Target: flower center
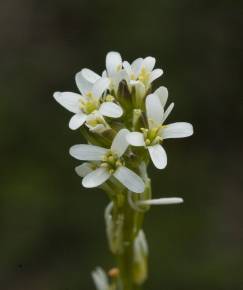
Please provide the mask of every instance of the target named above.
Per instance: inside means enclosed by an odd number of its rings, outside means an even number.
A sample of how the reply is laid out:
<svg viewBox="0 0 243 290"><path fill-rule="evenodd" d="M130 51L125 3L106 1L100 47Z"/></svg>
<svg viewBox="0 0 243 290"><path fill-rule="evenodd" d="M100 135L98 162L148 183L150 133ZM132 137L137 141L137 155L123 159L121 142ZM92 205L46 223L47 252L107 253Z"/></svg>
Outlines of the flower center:
<svg viewBox="0 0 243 290"><path fill-rule="evenodd" d="M161 142L162 141L162 137L159 135L160 131L161 130L163 126L158 126L160 127L154 127L150 129L141 128L141 130L143 133L146 146L149 146L157 144Z"/></svg>
<svg viewBox="0 0 243 290"><path fill-rule="evenodd" d="M105 167L109 172L110 174L114 173L115 170L120 166L124 165L124 163L122 159L117 156L118 155L111 151L108 151L103 157L102 164L101 162L101 167Z"/></svg>
<svg viewBox="0 0 243 290"><path fill-rule="evenodd" d="M94 127L101 124L102 124L103 126L104 122L101 117L95 117L97 118L87 119L86 122L87 124L93 127Z"/></svg>
<svg viewBox="0 0 243 290"><path fill-rule="evenodd" d="M136 79L136 77L134 73L133 72L130 76L130 79L135 81Z"/></svg>
<svg viewBox="0 0 243 290"><path fill-rule="evenodd" d="M86 99L80 99L80 108L84 113L89 114L98 109L100 104L99 100L98 100L93 96L91 92L90 92L86 94Z"/></svg>

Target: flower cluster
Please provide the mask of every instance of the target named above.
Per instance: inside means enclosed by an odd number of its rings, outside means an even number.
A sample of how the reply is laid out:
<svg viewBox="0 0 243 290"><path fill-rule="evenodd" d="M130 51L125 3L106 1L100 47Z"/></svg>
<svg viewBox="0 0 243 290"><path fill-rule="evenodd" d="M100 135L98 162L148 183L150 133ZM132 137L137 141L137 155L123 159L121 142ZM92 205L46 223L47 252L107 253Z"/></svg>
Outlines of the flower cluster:
<svg viewBox="0 0 243 290"><path fill-rule="evenodd" d="M57 102L73 114L69 122L69 128L73 130L80 128L82 134L88 144L80 144L70 147L70 155L78 160L85 162L75 168L76 173L82 178L82 185L87 188L100 187L107 193L111 201L105 212L107 235L110 248L114 255L125 256L128 248L132 247L129 253L133 252L133 260L127 264L133 267L132 273L133 278L123 280L138 284L143 283L147 276L147 244L142 228L143 213L152 205L181 203L184 199L178 198L164 198L152 199L150 180L147 174L147 168L150 159L157 169L164 169L167 164L167 156L164 146L164 139L189 137L194 133L191 123L181 122L166 124L167 119L174 107L174 102L167 106L168 92L167 87L161 86L153 91L153 82L163 74L162 69L155 69L155 57L138 58L131 63L122 60L121 55L117 52L109 52L106 57L106 68L101 75L96 73L86 67L76 74L75 81L80 93L66 92L55 92L54 97ZM102 269L98 268L93 275L98 290L114 289L109 286L108 279ZM121 277L130 273L125 267L121 266Z"/></svg>
<svg viewBox="0 0 243 290"><path fill-rule="evenodd" d="M147 151L155 167L162 170L167 164L167 156L162 144L165 139L186 137L192 135L193 129L191 124L183 122L164 124L174 106L173 102L165 109L169 92L163 85L152 93L152 82L163 74L162 69L154 69L155 61L154 57L138 58L130 64L126 61L122 61L120 54L116 52L109 52L106 58L106 69L101 76L90 70L85 68L76 74L75 80L80 93L66 92L55 92L54 97L57 102L74 114L70 120L69 127L74 130L84 125L89 145L82 144L71 147L70 154L78 160L89 161L77 167L76 171L83 179L82 183L84 187L96 187L101 185L111 178L117 180L130 191L140 193L144 191L144 183L138 171L131 166L131 158L134 164L139 164L142 158L147 162ZM92 144L92 137L98 141L99 146ZM135 147L141 147L140 151Z"/></svg>

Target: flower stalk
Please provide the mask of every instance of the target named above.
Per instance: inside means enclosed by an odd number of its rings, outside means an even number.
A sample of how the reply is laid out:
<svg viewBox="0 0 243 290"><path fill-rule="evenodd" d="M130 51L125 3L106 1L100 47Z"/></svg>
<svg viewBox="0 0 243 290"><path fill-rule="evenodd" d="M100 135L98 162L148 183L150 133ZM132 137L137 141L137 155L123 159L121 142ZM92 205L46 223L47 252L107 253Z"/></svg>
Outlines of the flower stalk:
<svg viewBox="0 0 243 290"><path fill-rule="evenodd" d="M92 274L97 290L140 290L148 276L148 247L143 228L145 213L154 205L178 204L183 202L183 198L152 198L151 181L147 173L147 168L151 160L157 169L164 169L167 165L167 155L163 145L166 139L187 137L193 135L193 128L191 124L183 122L165 124L174 106L173 102L165 109L168 97L168 90L163 85L153 92L152 83L164 73L161 69L154 69L155 63L155 57L137 58L132 64L122 60L121 55L116 52L109 52L106 57L106 70L100 75L86 68L77 73L75 77L76 83L80 93L64 92L55 92L54 97L57 102L74 114L69 122L69 128L73 130L80 128L81 133L86 140L88 144L78 144L70 147L70 155L76 159L84 162L75 168L76 173L82 178L82 185L86 188L98 187L105 191L110 201L105 210L106 231L109 248L115 259L117 265L107 272L98 267Z"/></svg>
<svg viewBox="0 0 243 290"><path fill-rule="evenodd" d="M129 290L136 289L140 289L141 284L146 280L147 276L147 259L146 254L141 251L138 239L142 240L139 238L143 223L144 213L135 211L130 207L127 199L125 199L123 206L117 211L118 220L121 215L122 217L122 226L120 234L120 240L121 249L115 254L119 271L119 283L123 287L120 289ZM120 226L119 221L116 225Z"/></svg>

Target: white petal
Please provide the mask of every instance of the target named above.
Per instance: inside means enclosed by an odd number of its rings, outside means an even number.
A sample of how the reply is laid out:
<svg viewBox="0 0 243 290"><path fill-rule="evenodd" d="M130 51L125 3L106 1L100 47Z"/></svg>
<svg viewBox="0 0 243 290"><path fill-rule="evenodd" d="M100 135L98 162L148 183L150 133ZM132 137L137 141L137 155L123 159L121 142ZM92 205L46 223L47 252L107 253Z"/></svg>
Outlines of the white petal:
<svg viewBox="0 0 243 290"><path fill-rule="evenodd" d="M109 179L110 175L110 174L107 170L107 169L100 167L102 168L98 168L90 173L84 177L82 181L82 185L87 188L91 188L96 187L102 184Z"/></svg>
<svg viewBox="0 0 243 290"><path fill-rule="evenodd" d="M106 57L106 68L109 76L112 76L122 68L122 60L121 55L117 52L109 52Z"/></svg>
<svg viewBox="0 0 243 290"><path fill-rule="evenodd" d="M140 193L144 191L144 183L142 179L135 173L126 167L122 166L115 171L114 176L126 187L131 191L136 193Z"/></svg>
<svg viewBox="0 0 243 290"><path fill-rule="evenodd" d="M161 135L163 139L174 138L181 138L191 136L193 133L193 128L191 124L190 123L182 122L176 122L178 123L174 123L166 125L162 130L162 131Z"/></svg>
<svg viewBox="0 0 243 290"><path fill-rule="evenodd" d="M92 90L92 88L93 84L86 79L85 78L83 75L83 70L79 72L75 75L75 78L76 84L80 92L84 95Z"/></svg>
<svg viewBox="0 0 243 290"><path fill-rule="evenodd" d="M108 78L101 78L97 80L94 85L92 89L93 95L98 99L102 96L103 92L109 88L109 86L110 82Z"/></svg>
<svg viewBox="0 0 243 290"><path fill-rule="evenodd" d="M183 203L183 199L181 198L174 197L172 198L163 198L155 199L140 201L137 202L138 205L163 205L176 204Z"/></svg>
<svg viewBox="0 0 243 290"><path fill-rule="evenodd" d="M93 279L97 290L104 290L109 289L109 284L108 279L105 272L102 268L98 267L92 272L92 277Z"/></svg>
<svg viewBox="0 0 243 290"><path fill-rule="evenodd" d="M158 95L154 94L151 94L147 96L146 101L146 110L147 116L149 123L152 127L157 125L162 124L163 117L164 111Z"/></svg>
<svg viewBox="0 0 243 290"><path fill-rule="evenodd" d="M111 147L111 150L116 153L119 157L123 155L127 148L129 144L128 143L126 137L129 132L129 130L125 129L121 129L116 135L114 139L113 140Z"/></svg>
<svg viewBox="0 0 243 290"><path fill-rule="evenodd" d="M174 107L174 103L171 103L166 110L163 117L163 121L161 122L163 122L167 119Z"/></svg>
<svg viewBox="0 0 243 290"><path fill-rule="evenodd" d="M99 79L101 78L98 74L89 69L85 68L83 69L81 70L83 71L81 71L84 78L89 82L93 84Z"/></svg>
<svg viewBox="0 0 243 290"><path fill-rule="evenodd" d="M58 103L71 112L76 113L80 112L79 103L81 96L82 95L70 92L55 92L53 95L53 96Z"/></svg>
<svg viewBox="0 0 243 290"><path fill-rule="evenodd" d="M150 81L151 83L158 78L163 74L163 70L161 69L156 69L152 71L150 77Z"/></svg>
<svg viewBox="0 0 243 290"><path fill-rule="evenodd" d="M156 168L160 169L164 169L166 167L167 163L167 157L166 153L164 149L160 144L155 144L157 145L149 146L148 148L151 159Z"/></svg>
<svg viewBox="0 0 243 290"><path fill-rule="evenodd" d="M102 160L103 154L104 156L107 151L107 149L105 148L93 145L83 144L78 144L80 145L75 145L70 148L70 155L79 160L93 160L95 161Z"/></svg>
<svg viewBox="0 0 243 290"><path fill-rule="evenodd" d="M143 66L147 69L145 70L152 71L155 65L156 60L154 59L156 58L152 57L148 56L150 57L146 57L143 62Z"/></svg>
<svg viewBox="0 0 243 290"><path fill-rule="evenodd" d="M141 70L142 66L143 60L142 58L139 58L134 61L133 62L131 65L133 72L136 78L137 78Z"/></svg>
<svg viewBox="0 0 243 290"><path fill-rule="evenodd" d="M108 77L107 72L105 69L102 73L102 77L105 78L107 78Z"/></svg>
<svg viewBox="0 0 243 290"><path fill-rule="evenodd" d="M93 166L89 163L86 162L76 167L75 168L76 173L80 176L83 177L87 175L88 174L93 171L92 167Z"/></svg>
<svg viewBox="0 0 243 290"><path fill-rule="evenodd" d="M129 133L128 133L126 137L127 139L127 141L130 145L135 146L145 146L144 137L142 133L138 132L131 132Z"/></svg>
<svg viewBox="0 0 243 290"><path fill-rule="evenodd" d="M126 61L124 61L123 64L123 66L128 75L131 76L133 72L132 73L132 68L130 64Z"/></svg>
<svg viewBox="0 0 243 290"><path fill-rule="evenodd" d="M118 118L122 116L123 112L122 108L118 105L112 102L106 102L102 103L99 109L99 111L102 115L113 118Z"/></svg>
<svg viewBox="0 0 243 290"><path fill-rule="evenodd" d="M85 121L86 121L87 115L81 112L77 114L76 114L70 119L69 126L70 129L75 130L79 128L81 126L82 126Z"/></svg>
<svg viewBox="0 0 243 290"><path fill-rule="evenodd" d="M159 96L162 106L164 107L167 101L168 97L168 89L166 87L162 86L160 87L153 93Z"/></svg>

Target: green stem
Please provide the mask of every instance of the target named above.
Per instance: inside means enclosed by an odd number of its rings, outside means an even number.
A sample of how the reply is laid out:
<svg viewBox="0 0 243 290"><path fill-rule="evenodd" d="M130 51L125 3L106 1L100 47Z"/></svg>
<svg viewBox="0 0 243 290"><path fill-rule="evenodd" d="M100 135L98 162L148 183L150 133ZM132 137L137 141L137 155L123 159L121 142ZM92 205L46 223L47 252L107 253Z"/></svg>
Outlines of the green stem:
<svg viewBox="0 0 243 290"><path fill-rule="evenodd" d="M120 275L122 290L139 290L142 288L134 282L134 241L142 225L143 214L135 211L131 208L127 201L126 201L121 209L123 212L124 217L123 238L123 250L122 254L118 255L117 260L118 258L118 267L120 271Z"/></svg>

